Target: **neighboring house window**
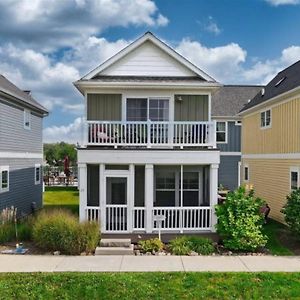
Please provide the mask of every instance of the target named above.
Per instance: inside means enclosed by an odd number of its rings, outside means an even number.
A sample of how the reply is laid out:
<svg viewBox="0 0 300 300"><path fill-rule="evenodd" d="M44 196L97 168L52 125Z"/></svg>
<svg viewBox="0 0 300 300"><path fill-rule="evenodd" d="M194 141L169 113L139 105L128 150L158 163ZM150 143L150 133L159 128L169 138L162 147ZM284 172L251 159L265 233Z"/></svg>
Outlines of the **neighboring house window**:
<svg viewBox="0 0 300 300"><path fill-rule="evenodd" d="M249 181L249 166L245 165L244 168L244 181Z"/></svg>
<svg viewBox="0 0 300 300"><path fill-rule="evenodd" d="M41 166L40 164L36 164L35 167L35 175L34 173L35 178L35 182L36 186L38 184L40 184L41 180Z"/></svg>
<svg viewBox="0 0 300 300"><path fill-rule="evenodd" d="M227 143L227 122L225 121L220 121L216 123L216 139L217 143Z"/></svg>
<svg viewBox="0 0 300 300"><path fill-rule="evenodd" d="M299 168L295 167L291 167L293 168L290 168L290 189L291 191L295 190L299 188Z"/></svg>
<svg viewBox="0 0 300 300"><path fill-rule="evenodd" d="M156 202L156 206L175 206L176 182L175 184L176 180L175 172L173 171L165 171L161 170L156 173Z"/></svg>
<svg viewBox="0 0 300 300"><path fill-rule="evenodd" d="M0 193L9 191L9 167L7 166L2 166L4 167L0 167Z"/></svg>
<svg viewBox="0 0 300 300"><path fill-rule="evenodd" d="M31 112L29 110L25 109L24 112L24 128L27 129L31 129Z"/></svg>
<svg viewBox="0 0 300 300"><path fill-rule="evenodd" d="M268 110L261 112L261 128L267 128L271 126L271 110Z"/></svg>

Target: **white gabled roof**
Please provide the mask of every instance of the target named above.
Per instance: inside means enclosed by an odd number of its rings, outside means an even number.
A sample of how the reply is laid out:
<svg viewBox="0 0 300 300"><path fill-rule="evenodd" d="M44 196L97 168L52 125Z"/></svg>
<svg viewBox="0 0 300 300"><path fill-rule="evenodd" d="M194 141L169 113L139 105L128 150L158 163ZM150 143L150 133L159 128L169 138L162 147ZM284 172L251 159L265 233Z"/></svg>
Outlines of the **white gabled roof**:
<svg viewBox="0 0 300 300"><path fill-rule="evenodd" d="M200 77L204 80L210 82L216 82L214 79L200 69L178 53L159 39L150 32L147 32L141 37L110 58L83 77L82 76L81 80L89 80L98 75L108 75L108 72L109 68L113 69L112 66L120 62L120 60L147 42L151 42L161 50L167 55L175 60L184 68L186 68L186 71Z"/></svg>

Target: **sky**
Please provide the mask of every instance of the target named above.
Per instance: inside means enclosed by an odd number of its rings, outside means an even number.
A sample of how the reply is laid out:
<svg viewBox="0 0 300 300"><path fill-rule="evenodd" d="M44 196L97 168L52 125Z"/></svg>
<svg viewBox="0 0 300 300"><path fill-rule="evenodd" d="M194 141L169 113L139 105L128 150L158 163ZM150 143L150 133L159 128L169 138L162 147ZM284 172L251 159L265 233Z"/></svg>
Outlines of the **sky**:
<svg viewBox="0 0 300 300"><path fill-rule="evenodd" d="M83 111L83 97L75 88L72 83L84 75L147 31L152 32L204 71L223 84L265 84L281 70L300 59L300 0L0 0L0 73L24 90L31 90L33 97L51 112L44 120L44 142L76 142L81 140L81 130Z"/></svg>

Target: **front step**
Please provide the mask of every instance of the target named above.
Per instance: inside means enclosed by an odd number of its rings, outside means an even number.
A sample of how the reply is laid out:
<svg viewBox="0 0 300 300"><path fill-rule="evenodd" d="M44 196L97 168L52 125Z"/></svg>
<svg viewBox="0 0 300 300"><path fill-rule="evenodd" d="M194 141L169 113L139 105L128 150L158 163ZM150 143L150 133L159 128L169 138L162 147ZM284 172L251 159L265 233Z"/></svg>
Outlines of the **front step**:
<svg viewBox="0 0 300 300"><path fill-rule="evenodd" d="M97 247L95 251L95 255L134 255L134 245L130 243L129 247L119 247L121 246L113 247Z"/></svg>
<svg viewBox="0 0 300 300"><path fill-rule="evenodd" d="M131 245L131 239L120 239L112 238L108 239L108 238L106 239L101 239L100 243L100 247L124 247L129 248Z"/></svg>

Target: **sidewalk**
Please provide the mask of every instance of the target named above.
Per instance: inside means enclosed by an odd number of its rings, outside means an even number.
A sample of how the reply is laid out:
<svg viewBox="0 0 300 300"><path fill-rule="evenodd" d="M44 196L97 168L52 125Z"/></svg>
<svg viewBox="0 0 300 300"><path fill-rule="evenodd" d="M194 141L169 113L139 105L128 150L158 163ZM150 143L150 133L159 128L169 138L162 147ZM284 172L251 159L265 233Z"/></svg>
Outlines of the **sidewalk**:
<svg viewBox="0 0 300 300"><path fill-rule="evenodd" d="M184 271L195 271L202 272L206 271L219 272L258 272L262 271L277 272L300 272L300 256L291 257L257 256L58 256L26 255L22 256L4 255L0 255L0 272L148 272L161 271L165 272Z"/></svg>

